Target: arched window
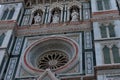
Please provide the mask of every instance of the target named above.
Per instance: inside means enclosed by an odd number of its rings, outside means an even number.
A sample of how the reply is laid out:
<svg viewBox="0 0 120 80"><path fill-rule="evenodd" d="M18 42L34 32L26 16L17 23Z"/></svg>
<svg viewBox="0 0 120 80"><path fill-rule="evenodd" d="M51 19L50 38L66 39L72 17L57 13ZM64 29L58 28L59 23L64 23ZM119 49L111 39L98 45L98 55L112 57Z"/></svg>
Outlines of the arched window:
<svg viewBox="0 0 120 80"><path fill-rule="evenodd" d="M111 37L115 37L114 25L110 23L108 27L109 31L110 38Z"/></svg>
<svg viewBox="0 0 120 80"><path fill-rule="evenodd" d="M97 4L98 10L109 10L110 8L110 0L97 0Z"/></svg>
<svg viewBox="0 0 120 80"><path fill-rule="evenodd" d="M11 9L9 14L8 19L12 19L13 15L14 15L15 9L13 9L15 8Z"/></svg>
<svg viewBox="0 0 120 80"><path fill-rule="evenodd" d="M103 49L104 61L105 64L110 64L111 63L110 54L110 50L106 45Z"/></svg>
<svg viewBox="0 0 120 80"><path fill-rule="evenodd" d="M1 46L5 36L4 32L3 34L0 35L0 46Z"/></svg>
<svg viewBox="0 0 120 80"><path fill-rule="evenodd" d="M1 20L5 20L8 14L9 10L10 9L6 9L4 12L2 17Z"/></svg>
<svg viewBox="0 0 120 80"><path fill-rule="evenodd" d="M102 24L101 25L100 27L101 35L102 38L107 38L106 26L105 26Z"/></svg>
<svg viewBox="0 0 120 80"><path fill-rule="evenodd" d="M120 63L120 58L119 49L115 44L112 48L113 57L114 59L114 63Z"/></svg>

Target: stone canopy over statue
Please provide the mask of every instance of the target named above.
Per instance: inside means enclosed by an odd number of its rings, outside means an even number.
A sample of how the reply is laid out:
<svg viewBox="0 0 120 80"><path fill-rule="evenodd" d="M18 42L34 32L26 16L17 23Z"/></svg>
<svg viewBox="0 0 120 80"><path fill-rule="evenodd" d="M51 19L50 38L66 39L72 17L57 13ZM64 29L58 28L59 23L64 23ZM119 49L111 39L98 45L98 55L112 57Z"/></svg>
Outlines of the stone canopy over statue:
<svg viewBox="0 0 120 80"><path fill-rule="evenodd" d="M55 11L52 17L52 23L59 23L60 19L59 13L56 11Z"/></svg>
<svg viewBox="0 0 120 80"><path fill-rule="evenodd" d="M71 15L71 21L79 21L79 15L77 11L73 9Z"/></svg>
<svg viewBox="0 0 120 80"><path fill-rule="evenodd" d="M35 24L39 24L40 23L42 19L39 13L38 12L36 16L34 16L34 22Z"/></svg>

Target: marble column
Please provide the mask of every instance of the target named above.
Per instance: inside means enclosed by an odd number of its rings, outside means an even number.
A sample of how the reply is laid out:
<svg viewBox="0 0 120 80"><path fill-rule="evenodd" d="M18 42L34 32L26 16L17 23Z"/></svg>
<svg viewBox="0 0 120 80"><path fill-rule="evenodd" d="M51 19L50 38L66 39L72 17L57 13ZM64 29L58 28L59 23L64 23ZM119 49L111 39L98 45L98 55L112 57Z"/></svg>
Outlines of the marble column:
<svg viewBox="0 0 120 80"><path fill-rule="evenodd" d="M32 13L30 17L30 21L29 24L32 25L33 17L34 19L34 14Z"/></svg>
<svg viewBox="0 0 120 80"><path fill-rule="evenodd" d="M68 8L67 13L67 21L70 21L70 10Z"/></svg>
<svg viewBox="0 0 120 80"><path fill-rule="evenodd" d="M80 7L79 11L80 21L82 20L82 9Z"/></svg>
<svg viewBox="0 0 120 80"><path fill-rule="evenodd" d="M42 15L42 20L41 24L44 24L45 16L45 10Z"/></svg>
<svg viewBox="0 0 120 80"><path fill-rule="evenodd" d="M47 23L49 10L47 6L46 8L45 15L45 25Z"/></svg>
<svg viewBox="0 0 120 80"><path fill-rule="evenodd" d="M60 22L63 22L63 12L65 11L61 10L61 18Z"/></svg>
<svg viewBox="0 0 120 80"><path fill-rule="evenodd" d="M67 14L67 9L65 4L64 6L64 22L66 22Z"/></svg>
<svg viewBox="0 0 120 80"><path fill-rule="evenodd" d="M49 12L47 24L48 23L52 22L51 21L51 17L52 15L50 10Z"/></svg>

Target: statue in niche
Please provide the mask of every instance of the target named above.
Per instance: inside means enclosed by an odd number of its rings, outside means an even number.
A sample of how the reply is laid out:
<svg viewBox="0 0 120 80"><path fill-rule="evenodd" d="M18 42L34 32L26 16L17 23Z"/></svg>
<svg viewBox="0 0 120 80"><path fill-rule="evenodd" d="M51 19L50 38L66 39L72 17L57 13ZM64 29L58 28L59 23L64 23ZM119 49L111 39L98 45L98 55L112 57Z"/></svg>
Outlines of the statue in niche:
<svg viewBox="0 0 120 80"><path fill-rule="evenodd" d="M77 11L75 10L73 10L71 14L71 19L72 17L71 21L78 21L79 19L78 15L79 17L79 15Z"/></svg>
<svg viewBox="0 0 120 80"><path fill-rule="evenodd" d="M53 16L52 19L52 23L59 23L60 17L59 18L59 13L56 11L55 11Z"/></svg>
<svg viewBox="0 0 120 80"><path fill-rule="evenodd" d="M40 14L38 12L36 16L34 16L34 23L36 24L40 23L42 19L41 18Z"/></svg>

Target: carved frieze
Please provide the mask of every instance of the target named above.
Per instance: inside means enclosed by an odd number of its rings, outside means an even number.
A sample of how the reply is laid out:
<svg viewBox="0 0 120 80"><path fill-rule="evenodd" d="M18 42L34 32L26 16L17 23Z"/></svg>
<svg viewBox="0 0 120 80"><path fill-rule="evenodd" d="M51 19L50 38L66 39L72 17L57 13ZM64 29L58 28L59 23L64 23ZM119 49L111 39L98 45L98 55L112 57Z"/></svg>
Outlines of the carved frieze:
<svg viewBox="0 0 120 80"><path fill-rule="evenodd" d="M80 31L91 30L92 28L92 26L90 22L82 22L80 23L76 22L78 23L73 22L75 23L70 22L72 23L67 24L69 23L63 24L54 24L44 25L40 25L28 26L21 28L23 27L19 27L17 33L17 35L22 35L20 36L24 35L25 36L34 35L47 34L58 33L73 32L73 31L76 32Z"/></svg>

